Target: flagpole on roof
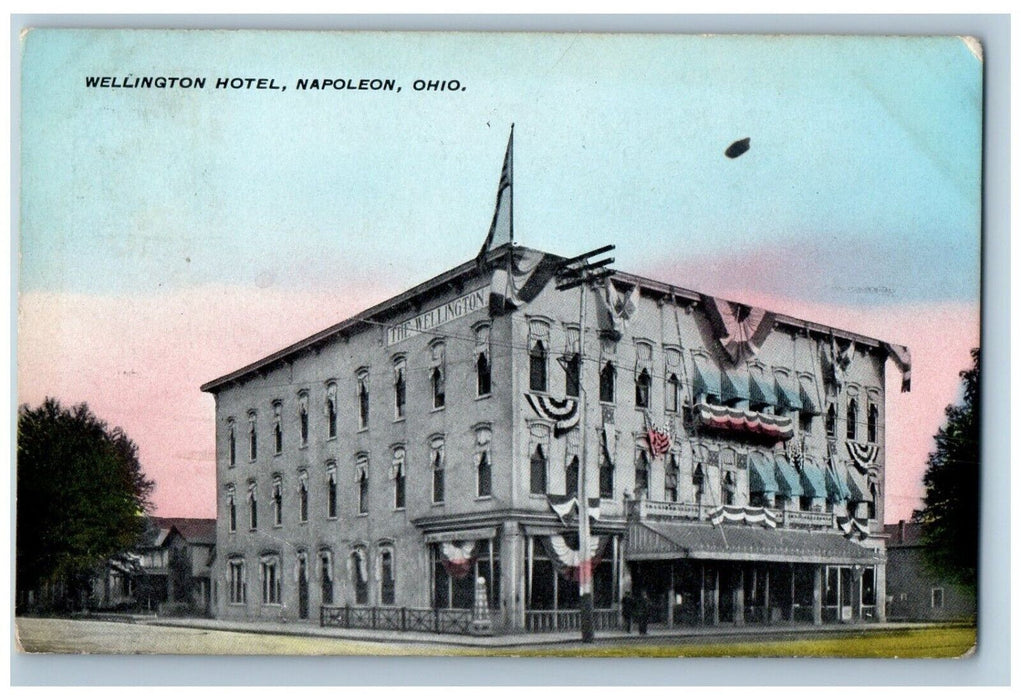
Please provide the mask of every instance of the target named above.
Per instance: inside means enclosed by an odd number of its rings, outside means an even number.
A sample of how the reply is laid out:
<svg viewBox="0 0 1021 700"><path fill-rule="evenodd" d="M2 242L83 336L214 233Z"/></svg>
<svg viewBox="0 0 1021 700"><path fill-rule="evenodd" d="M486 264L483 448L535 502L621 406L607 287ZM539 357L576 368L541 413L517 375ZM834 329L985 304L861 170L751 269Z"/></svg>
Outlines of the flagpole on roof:
<svg viewBox="0 0 1021 700"><path fill-rule="evenodd" d="M510 194L509 199L509 230L511 247L513 248L514 244L514 197L513 174L513 150L514 124L512 121L507 152L508 156L508 177Z"/></svg>

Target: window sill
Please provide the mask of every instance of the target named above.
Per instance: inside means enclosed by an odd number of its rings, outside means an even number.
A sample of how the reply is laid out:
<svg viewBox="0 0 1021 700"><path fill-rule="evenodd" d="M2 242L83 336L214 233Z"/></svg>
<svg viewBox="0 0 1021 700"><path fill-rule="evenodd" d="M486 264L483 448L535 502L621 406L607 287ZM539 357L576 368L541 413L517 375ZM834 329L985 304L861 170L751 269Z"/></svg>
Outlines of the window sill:
<svg viewBox="0 0 1021 700"><path fill-rule="evenodd" d="M282 607L282 603L278 602L263 602L261 605L264 607Z"/></svg>
<svg viewBox="0 0 1021 700"><path fill-rule="evenodd" d="M474 500L477 501L489 501L493 500L493 496L491 494L487 495L481 496L476 496Z"/></svg>
<svg viewBox="0 0 1021 700"><path fill-rule="evenodd" d="M364 426L357 429L356 433L363 433L368 432L369 428L368 426Z"/></svg>
<svg viewBox="0 0 1021 700"><path fill-rule="evenodd" d="M492 394L493 393L486 393L488 394L477 395L475 398L476 401L491 398Z"/></svg>
<svg viewBox="0 0 1021 700"><path fill-rule="evenodd" d="M401 416L393 419L394 424L395 423L402 423L406 421L406 416Z"/></svg>
<svg viewBox="0 0 1021 700"><path fill-rule="evenodd" d="M230 606L241 607L246 605L246 601L232 601L227 604Z"/></svg>
<svg viewBox="0 0 1021 700"><path fill-rule="evenodd" d="M338 520L338 516L335 515L331 516L329 515L325 518L329 521L334 521Z"/></svg>
<svg viewBox="0 0 1021 700"><path fill-rule="evenodd" d="M281 451L275 452L273 455L274 459L275 458L283 456L283 454L282 449Z"/></svg>
<svg viewBox="0 0 1021 700"><path fill-rule="evenodd" d="M299 445L299 450L307 450L309 446L309 444L307 441L306 443Z"/></svg>
<svg viewBox="0 0 1021 700"><path fill-rule="evenodd" d="M402 507L394 507L391 512L403 512L407 511L405 506L400 506Z"/></svg>
<svg viewBox="0 0 1021 700"><path fill-rule="evenodd" d="M441 502L435 502L431 503L431 507L435 508L437 507L441 507L445 506L445 502L443 501L439 501Z"/></svg>
<svg viewBox="0 0 1021 700"><path fill-rule="evenodd" d="M363 518L368 517L369 513L367 512L361 512L356 514L356 517Z"/></svg>
<svg viewBox="0 0 1021 700"><path fill-rule="evenodd" d="M434 407L430 409L430 413L434 413L441 412L445 410L446 406L444 405L445 406Z"/></svg>
<svg viewBox="0 0 1021 700"><path fill-rule="evenodd" d="M333 436L328 436L326 440L328 442L335 441L339 438L338 437L337 435L331 435Z"/></svg>

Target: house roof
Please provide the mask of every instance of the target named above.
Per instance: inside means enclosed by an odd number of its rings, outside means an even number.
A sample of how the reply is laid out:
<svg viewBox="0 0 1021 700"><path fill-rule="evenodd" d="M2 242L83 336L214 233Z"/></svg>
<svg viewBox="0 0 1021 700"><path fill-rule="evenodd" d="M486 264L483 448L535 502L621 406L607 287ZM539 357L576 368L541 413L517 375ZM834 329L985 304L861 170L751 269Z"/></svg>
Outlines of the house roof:
<svg viewBox="0 0 1021 700"><path fill-rule="evenodd" d="M192 544L215 544L216 519L199 518L181 518L151 517L152 521L160 531L158 538L157 545L161 544L172 529L176 529L185 540Z"/></svg>
<svg viewBox="0 0 1021 700"><path fill-rule="evenodd" d="M888 535L887 546L922 546L922 524L917 522L901 521L898 523L884 525L884 533Z"/></svg>
<svg viewBox="0 0 1021 700"><path fill-rule="evenodd" d="M474 258L349 318L234 371L201 385L200 391L214 393L236 381L242 381L254 373L268 370L278 363L287 361L303 352L316 349L338 337L346 337L361 331L364 327L384 323L410 308L416 308L423 298L446 286L463 284L468 278L479 275ZM611 278L626 285L635 285L658 294L697 303L701 302L700 292L615 270ZM883 347L882 341L856 333L800 319L775 312L775 321L796 328L827 335L831 334L866 346ZM489 252L487 260L492 265L506 256L512 244L505 244ZM529 250L547 255L563 262L564 257L521 246L515 246L515 250Z"/></svg>

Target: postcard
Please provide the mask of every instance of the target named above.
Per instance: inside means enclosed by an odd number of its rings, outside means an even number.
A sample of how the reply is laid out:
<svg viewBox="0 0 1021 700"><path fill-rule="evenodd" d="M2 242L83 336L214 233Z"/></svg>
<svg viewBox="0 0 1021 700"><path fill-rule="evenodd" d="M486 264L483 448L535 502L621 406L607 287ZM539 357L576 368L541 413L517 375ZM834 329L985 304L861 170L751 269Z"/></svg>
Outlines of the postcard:
<svg viewBox="0 0 1021 700"><path fill-rule="evenodd" d="M846 36L31 29L21 39L16 630L21 652L158 654L958 657L972 653L977 637L978 399L982 201L983 44L968 36Z"/></svg>

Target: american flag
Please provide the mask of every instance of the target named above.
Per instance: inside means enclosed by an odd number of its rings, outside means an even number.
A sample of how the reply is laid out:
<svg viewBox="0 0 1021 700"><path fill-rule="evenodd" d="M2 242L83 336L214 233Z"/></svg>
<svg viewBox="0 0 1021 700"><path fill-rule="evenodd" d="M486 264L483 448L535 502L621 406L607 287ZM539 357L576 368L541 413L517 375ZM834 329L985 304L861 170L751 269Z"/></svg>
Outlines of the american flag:
<svg viewBox="0 0 1021 700"><path fill-rule="evenodd" d="M669 432L663 431L658 428L654 427L647 431L647 440L651 454L654 458L666 454L669 450L672 443L672 439Z"/></svg>

